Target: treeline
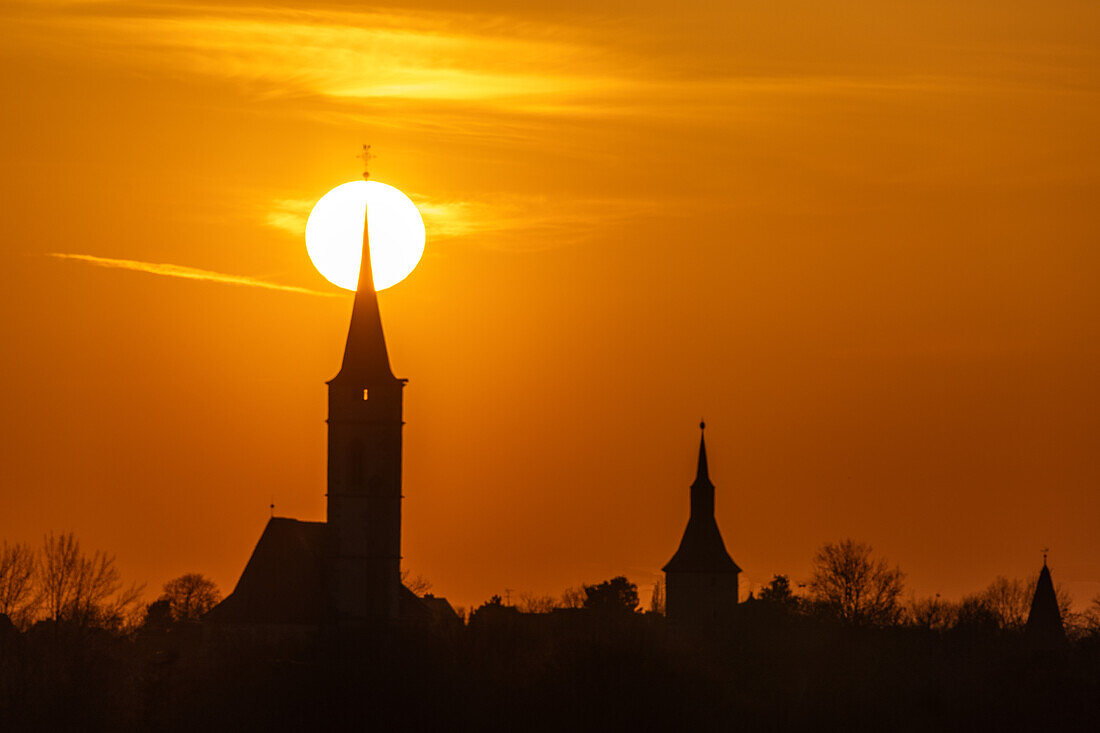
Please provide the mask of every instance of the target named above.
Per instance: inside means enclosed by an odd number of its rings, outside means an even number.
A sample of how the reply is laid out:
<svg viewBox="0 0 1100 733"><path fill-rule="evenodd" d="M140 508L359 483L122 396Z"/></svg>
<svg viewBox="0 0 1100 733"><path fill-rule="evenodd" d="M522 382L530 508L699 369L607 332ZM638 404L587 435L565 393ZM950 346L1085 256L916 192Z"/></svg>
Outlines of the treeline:
<svg viewBox="0 0 1100 733"><path fill-rule="evenodd" d="M369 730L756 730L1100 730L1100 603L1071 623L1073 642L1050 652L1029 647L1022 629L1035 583L997 579L989 587L958 602L906 597L904 573L858 541L826 544L815 556L811 574L801 586L780 574L736 608L725 625L699 634L680 630L662 615L663 593L659 587L643 609L637 586L622 576L569 589L559 596L493 597L451 624L434 628L320 629L309 635L282 636L281 629L227 634L196 620L219 599L216 587L198 573L175 578L148 606L128 600L134 587L122 584L108 555L82 552L74 538L47 538L41 548L17 550L18 561L5 562L2 590L21 624L0 625L0 731L211 731L364 729ZM423 594L431 588L422 578L405 578Z"/></svg>
<svg viewBox="0 0 1100 733"><path fill-rule="evenodd" d="M39 548L25 543L0 543L0 624L24 632L39 624L76 629L93 629L125 634L147 624L161 624L171 621L196 621L220 600L220 594L214 582L197 573L186 574L166 583L161 594L153 603L146 605L142 601L146 585L137 583L123 584L114 556L99 550L87 552L73 533L51 534L45 536Z"/></svg>
<svg viewBox="0 0 1100 733"><path fill-rule="evenodd" d="M217 586L202 574L189 573L167 582L153 604L143 604L144 584L123 584L113 556L99 550L86 552L72 533L46 535L38 548L23 544L0 543L0 616L22 632L41 621L129 634L144 625L197 621L222 598ZM905 572L875 554L868 544L848 539L823 545L812 558L810 578L796 589L788 575L776 574L768 584L749 594L749 601L781 612L833 619L854 626L894 626L941 630L962 627L1015 631L1025 626L1038 575L1026 579L997 577L985 589L953 601L936 596L919 598L905 593ZM487 609L510 608L525 614L548 613L558 609L615 608L626 612L664 615L664 583L655 584L647 607L643 610L637 586L622 576L598 583L567 588L559 596L520 594L513 605L497 594L475 609L455 608L462 621L469 621ZM1057 601L1068 636L1073 640L1100 633L1100 594L1082 611L1075 611L1071 597L1061 584L1055 583ZM432 583L403 571L401 580L419 596L429 592Z"/></svg>
<svg viewBox="0 0 1100 733"><path fill-rule="evenodd" d="M795 594L787 575L776 575L753 600L795 613L836 619L852 626L905 627L930 630L975 629L1018 631L1024 628L1037 586L1038 574L1026 579L995 578L983 591L966 595L959 602L936 597L905 596L905 575L899 567L875 556L870 545L850 540L825 544L814 556L805 594ZM1093 599L1085 612L1075 612L1070 594L1059 584L1055 584L1056 600L1066 632L1072 640L1100 633L1100 595Z"/></svg>
<svg viewBox="0 0 1100 733"><path fill-rule="evenodd" d="M1010 632L1024 629L1036 587L1039 574L1023 579L996 578L984 589L953 602L939 596L919 597L905 594L905 572L874 554L872 546L848 539L823 545L812 558L810 579L796 590L787 574L776 574L768 584L751 593L744 606L758 606L757 614L790 614L839 622L854 627L894 627L932 630L981 629ZM601 583L568 588L559 596L520 594L513 608L524 614L548 613L561 609L602 608L616 607L625 612L665 615L664 583L655 583L647 609L642 610L637 586L622 576ZM1072 598L1061 584L1055 584L1057 602L1068 637L1073 641L1100 633L1100 594L1084 611L1074 611ZM508 606L497 594L469 614L471 619L488 610Z"/></svg>

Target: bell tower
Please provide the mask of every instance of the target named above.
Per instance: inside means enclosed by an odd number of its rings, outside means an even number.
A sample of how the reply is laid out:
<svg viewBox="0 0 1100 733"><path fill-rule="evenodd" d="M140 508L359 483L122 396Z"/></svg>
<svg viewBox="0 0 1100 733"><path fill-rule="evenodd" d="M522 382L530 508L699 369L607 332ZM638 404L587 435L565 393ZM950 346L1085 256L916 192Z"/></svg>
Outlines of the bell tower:
<svg viewBox="0 0 1100 733"><path fill-rule="evenodd" d="M715 487L710 480L704 435L705 423L700 423L700 441L695 479L690 488L690 510L689 519L677 551L663 569L666 575L666 613L670 622L699 627L711 627L721 624L738 604L738 575L741 571L727 551L715 518Z"/></svg>
<svg viewBox="0 0 1100 733"><path fill-rule="evenodd" d="M372 272L366 213L364 217L362 260L346 346L340 371L328 384L328 422L327 518L330 557L328 585L333 608L338 620L355 622L398 618L401 591L400 570L402 458L402 395L406 380L394 377L389 364Z"/></svg>

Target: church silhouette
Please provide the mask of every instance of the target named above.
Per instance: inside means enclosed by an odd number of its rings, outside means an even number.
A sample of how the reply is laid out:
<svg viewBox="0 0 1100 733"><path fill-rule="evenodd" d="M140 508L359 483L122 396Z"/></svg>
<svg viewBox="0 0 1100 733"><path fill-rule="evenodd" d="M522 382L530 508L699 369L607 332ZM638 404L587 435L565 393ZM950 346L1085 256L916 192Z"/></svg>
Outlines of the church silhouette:
<svg viewBox="0 0 1100 733"><path fill-rule="evenodd" d="M455 615L445 598L418 597L401 582L402 400L405 380L393 376L384 337L371 265L367 220L365 215L360 273L342 365L337 375L328 382L327 522L311 522L272 516L262 534L233 592L206 616L214 624L285 627L350 626L397 622L424 624Z"/></svg>

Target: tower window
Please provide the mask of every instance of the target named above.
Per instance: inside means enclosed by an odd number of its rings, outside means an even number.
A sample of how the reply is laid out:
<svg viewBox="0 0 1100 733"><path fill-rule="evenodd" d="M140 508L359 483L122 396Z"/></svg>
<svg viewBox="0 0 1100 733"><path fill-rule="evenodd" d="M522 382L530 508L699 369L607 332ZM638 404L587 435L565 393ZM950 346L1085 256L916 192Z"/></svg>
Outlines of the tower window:
<svg viewBox="0 0 1100 733"><path fill-rule="evenodd" d="M369 394L369 390L365 388L363 391L363 399L364 401L368 400Z"/></svg>

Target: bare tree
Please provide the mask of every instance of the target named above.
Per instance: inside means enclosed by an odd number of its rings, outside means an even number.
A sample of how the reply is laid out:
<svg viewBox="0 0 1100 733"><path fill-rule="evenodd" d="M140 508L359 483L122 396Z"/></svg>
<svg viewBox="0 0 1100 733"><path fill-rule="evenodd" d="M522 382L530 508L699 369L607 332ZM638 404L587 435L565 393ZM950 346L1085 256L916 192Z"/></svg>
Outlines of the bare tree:
<svg viewBox="0 0 1100 733"><path fill-rule="evenodd" d="M72 532L55 537L52 533L45 537L38 564L38 574L43 602L48 618L57 621L66 621L81 626L99 625L116 628L125 624L131 618L144 586L135 584L123 589L114 557L98 551L89 556L84 554Z"/></svg>
<svg viewBox="0 0 1100 733"><path fill-rule="evenodd" d="M213 581L198 573L188 573L167 582L164 586L160 600L168 601L171 618L176 621L197 621L221 600L221 595L217 586Z"/></svg>
<svg viewBox="0 0 1100 733"><path fill-rule="evenodd" d="M409 569L401 570L400 577L402 584L416 595L421 596L430 591L433 584L421 575L411 576Z"/></svg>
<svg viewBox="0 0 1100 733"><path fill-rule="evenodd" d="M52 533L45 538L41 555L39 559L38 571L41 587L42 599L47 617L53 620L60 620L73 598L77 582L78 568L80 553L79 544L71 532L56 538Z"/></svg>
<svg viewBox="0 0 1100 733"><path fill-rule="evenodd" d="M661 615L665 615L665 594L664 583L659 579L654 583L650 605L650 612Z"/></svg>
<svg viewBox="0 0 1100 733"><path fill-rule="evenodd" d="M942 599L937 593L934 597L920 599L912 598L905 611L909 624L917 628L932 630L940 630L948 628L953 625L956 615L954 605Z"/></svg>
<svg viewBox="0 0 1100 733"><path fill-rule="evenodd" d="M1003 629L1018 629L1023 627L1027 619L1035 586L1034 582L1030 583L1021 579L1010 580L1003 576L998 576L985 590L980 597L997 620L999 627Z"/></svg>
<svg viewBox="0 0 1100 733"><path fill-rule="evenodd" d="M1100 633L1100 595L1097 595L1092 601L1089 607L1084 614L1084 620L1086 629L1091 633Z"/></svg>
<svg viewBox="0 0 1100 733"><path fill-rule="evenodd" d="M573 609L582 608L587 597L583 587L568 587L562 594L560 604L561 608Z"/></svg>
<svg viewBox="0 0 1100 733"><path fill-rule="evenodd" d="M35 562L34 551L25 543L9 545L6 540L0 548L0 613L8 616L17 627L24 628L31 622L36 611L37 597L35 586Z"/></svg>
<svg viewBox="0 0 1100 733"><path fill-rule="evenodd" d="M886 624L896 622L900 613L899 599L903 590L904 573L897 567L891 567L885 559L873 559L871 546L846 539L837 544L827 543L819 549L812 561L812 575L809 586L813 598L832 610L843 621L854 624Z"/></svg>
<svg viewBox="0 0 1100 733"><path fill-rule="evenodd" d="M524 593L520 595L517 606L520 611L524 613L548 613L558 606L557 602L553 597L545 595L541 596L537 596L532 594Z"/></svg>

